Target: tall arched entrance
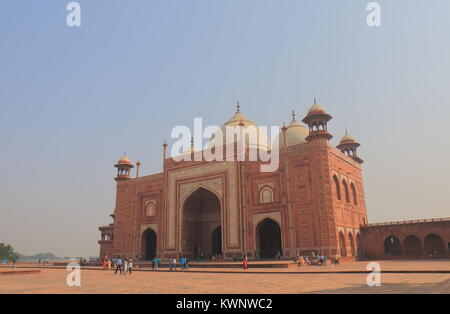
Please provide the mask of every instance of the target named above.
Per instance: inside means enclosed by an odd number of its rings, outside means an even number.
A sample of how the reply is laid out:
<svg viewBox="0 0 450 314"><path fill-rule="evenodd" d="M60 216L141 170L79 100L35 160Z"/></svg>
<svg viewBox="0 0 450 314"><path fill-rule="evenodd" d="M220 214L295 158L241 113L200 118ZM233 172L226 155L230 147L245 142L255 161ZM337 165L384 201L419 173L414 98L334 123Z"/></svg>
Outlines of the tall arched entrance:
<svg viewBox="0 0 450 314"><path fill-rule="evenodd" d="M181 233L181 254L196 259L200 257L209 258L214 254L213 249L222 251L222 239L217 239L217 234L214 242L214 232L221 223L221 204L219 198L212 192L204 188L199 188L190 195L185 201L182 210ZM220 240L220 246L217 244ZM213 247L213 242L215 246Z"/></svg>
<svg viewBox="0 0 450 314"><path fill-rule="evenodd" d="M279 253L282 254L281 229L278 223L271 219L266 218L257 225L255 232L256 244L256 248L261 258L266 259L276 258L278 252Z"/></svg>
<svg viewBox="0 0 450 314"><path fill-rule="evenodd" d="M422 243L420 239L414 235L408 235L405 239L403 243L404 243L404 252L407 257L415 258L422 257L423 255L423 248Z"/></svg>
<svg viewBox="0 0 450 314"><path fill-rule="evenodd" d="M145 256L143 256L145 260L150 260L154 258L157 254L157 236L154 230L150 229L147 229L144 233L143 232L141 244L142 242L142 251L144 255Z"/></svg>
<svg viewBox="0 0 450 314"><path fill-rule="evenodd" d="M427 235L424 242L426 255L430 257L441 257L445 256L445 249L444 242L440 236L432 233L432 234Z"/></svg>
<svg viewBox="0 0 450 314"><path fill-rule="evenodd" d="M222 250L222 241L221 226L217 226L212 233L212 238L211 251L212 255L220 255L223 253Z"/></svg>

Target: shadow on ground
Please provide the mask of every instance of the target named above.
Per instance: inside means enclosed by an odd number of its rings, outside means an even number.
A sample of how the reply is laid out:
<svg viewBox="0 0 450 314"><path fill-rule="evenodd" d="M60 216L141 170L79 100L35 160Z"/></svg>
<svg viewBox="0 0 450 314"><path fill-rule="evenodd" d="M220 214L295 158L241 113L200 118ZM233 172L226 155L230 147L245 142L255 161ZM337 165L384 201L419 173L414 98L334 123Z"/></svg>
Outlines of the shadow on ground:
<svg viewBox="0 0 450 314"><path fill-rule="evenodd" d="M315 294L400 294L404 293L413 294L450 294L450 280L446 280L442 282L437 284L429 284L425 283L421 284L413 284L409 283L401 284L383 284L378 287L370 287L367 285L352 285L349 287L337 289L314 291L310 293Z"/></svg>

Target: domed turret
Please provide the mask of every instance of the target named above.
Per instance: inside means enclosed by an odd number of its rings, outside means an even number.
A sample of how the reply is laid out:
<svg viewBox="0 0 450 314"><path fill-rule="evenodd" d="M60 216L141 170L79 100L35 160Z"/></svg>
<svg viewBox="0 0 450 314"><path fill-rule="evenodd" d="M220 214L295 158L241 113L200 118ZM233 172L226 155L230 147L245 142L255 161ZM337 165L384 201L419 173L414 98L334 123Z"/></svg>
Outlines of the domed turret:
<svg viewBox="0 0 450 314"><path fill-rule="evenodd" d="M314 99L314 103L308 111L307 115L302 121L309 126L309 134L306 140L308 141L312 141L316 139L322 139L331 140L332 136L327 129L327 124L333 117L325 111L324 108L316 103L316 99Z"/></svg>
<svg viewBox="0 0 450 314"><path fill-rule="evenodd" d="M118 161L114 166L118 169L117 176L115 179L117 181L126 180L130 178L130 172L131 168L134 168L131 161L128 156L124 153L124 154Z"/></svg>
<svg viewBox="0 0 450 314"><path fill-rule="evenodd" d="M347 129L345 135L341 138L340 142L337 148L341 150L341 152L345 154L359 163L363 163L363 160L358 157L357 154L357 149L360 145L355 139L355 138L348 134Z"/></svg>

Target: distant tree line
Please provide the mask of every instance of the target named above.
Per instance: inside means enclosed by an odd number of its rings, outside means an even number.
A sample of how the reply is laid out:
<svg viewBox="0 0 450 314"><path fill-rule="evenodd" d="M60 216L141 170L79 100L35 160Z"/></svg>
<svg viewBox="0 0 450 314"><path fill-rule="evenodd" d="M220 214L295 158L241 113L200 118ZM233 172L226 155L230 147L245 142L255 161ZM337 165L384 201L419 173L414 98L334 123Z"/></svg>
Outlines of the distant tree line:
<svg viewBox="0 0 450 314"><path fill-rule="evenodd" d="M9 260L14 259L18 260L20 256L20 254L14 251L13 247L11 245L3 243L0 243L0 260Z"/></svg>
<svg viewBox="0 0 450 314"><path fill-rule="evenodd" d="M60 259L62 258L56 256L52 253L40 253L32 255L23 255L17 252L15 252L12 246L8 244L2 243L0 243L0 261L3 260L10 260L14 258L17 260L27 261L36 260L41 260L47 259L49 260ZM64 259L70 259L70 257L64 257Z"/></svg>

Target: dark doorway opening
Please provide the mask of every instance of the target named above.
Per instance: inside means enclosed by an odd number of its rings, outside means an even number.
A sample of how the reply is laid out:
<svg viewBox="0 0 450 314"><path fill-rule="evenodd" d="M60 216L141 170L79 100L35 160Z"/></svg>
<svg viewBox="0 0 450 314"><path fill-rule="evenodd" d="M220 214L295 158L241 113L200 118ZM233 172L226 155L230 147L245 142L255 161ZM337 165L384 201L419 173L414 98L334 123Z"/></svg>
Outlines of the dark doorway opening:
<svg viewBox="0 0 450 314"><path fill-rule="evenodd" d="M440 236L435 234L430 234L428 235L427 235L424 242L426 255L429 257L441 257L445 256L445 249L444 242Z"/></svg>
<svg viewBox="0 0 450 314"><path fill-rule="evenodd" d="M384 242L385 254L389 256L398 256L402 254L401 246L401 242L400 241L397 237L393 236L389 236Z"/></svg>
<svg viewBox="0 0 450 314"><path fill-rule="evenodd" d="M145 260L152 260L157 254L157 236L155 232L151 229L147 229L144 233L142 239L144 255Z"/></svg>
<svg viewBox="0 0 450 314"><path fill-rule="evenodd" d="M404 248L405 254L407 257L416 258L423 256L423 247L421 242L419 238L414 235L410 235L405 238L404 243Z"/></svg>
<svg viewBox="0 0 450 314"><path fill-rule="evenodd" d="M222 253L222 243L221 226L219 226L215 228L212 234L212 251L211 249L212 255L221 255Z"/></svg>
<svg viewBox="0 0 450 314"><path fill-rule="evenodd" d="M282 255L281 230L277 222L267 218L260 222L256 229L257 249L259 253L261 258L271 259L277 257L277 254Z"/></svg>

